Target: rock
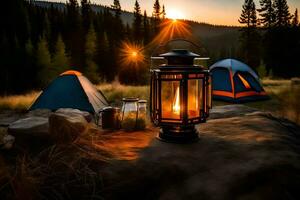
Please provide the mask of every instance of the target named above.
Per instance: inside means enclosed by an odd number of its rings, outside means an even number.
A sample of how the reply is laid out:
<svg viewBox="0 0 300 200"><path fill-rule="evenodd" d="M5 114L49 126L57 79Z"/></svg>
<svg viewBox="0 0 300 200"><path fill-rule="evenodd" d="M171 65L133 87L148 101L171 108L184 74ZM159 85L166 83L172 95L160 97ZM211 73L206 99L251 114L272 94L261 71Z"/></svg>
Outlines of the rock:
<svg viewBox="0 0 300 200"><path fill-rule="evenodd" d="M11 135L7 135L3 137L2 142L2 149L11 149L13 146L15 139L15 137Z"/></svg>
<svg viewBox="0 0 300 200"><path fill-rule="evenodd" d="M85 111L81 111L77 109L66 108L63 108L59 109L55 112L58 113L62 113L68 115L77 114L83 116L85 118L87 122L91 122L93 118L93 117L90 113Z"/></svg>
<svg viewBox="0 0 300 200"><path fill-rule="evenodd" d="M50 133L54 140L59 143L69 143L75 141L78 137L81 134L86 131L87 127L88 127L88 123L84 116L83 116L81 112L58 111L50 115L49 120Z"/></svg>
<svg viewBox="0 0 300 200"><path fill-rule="evenodd" d="M12 123L18 120L22 117L24 117L24 113L23 115L20 113L15 111L9 110L7 111L1 111L0 116L0 126L5 127L7 127Z"/></svg>
<svg viewBox="0 0 300 200"><path fill-rule="evenodd" d="M248 107L243 105L237 105L233 104L235 105L218 106L214 107L213 108L210 112L209 120L210 119L216 119L232 117L242 116L244 115L259 111L257 109Z"/></svg>
<svg viewBox="0 0 300 200"><path fill-rule="evenodd" d="M44 117L48 118L52 113L52 111L48 109L38 109L34 110L28 111L30 112L26 115L29 117L35 116L38 117Z"/></svg>
<svg viewBox="0 0 300 200"><path fill-rule="evenodd" d="M103 199L119 199L123 198L140 199L210 199L215 200L238 199L300 199L300 192L296 189L300 188L299 176L300 170L300 127L295 124L274 117L266 113L256 112L245 106L232 106L218 107L217 111L223 110L224 114L217 112L219 119L212 119L196 127L200 134L200 140L194 143L183 145L162 142L155 138L159 130L155 129L151 138L147 139L143 146L142 140L146 132L133 135L120 132L109 134L104 142L95 144L105 148L115 156L115 160L111 159L111 164L106 166L101 172L103 182L105 182L106 189L103 195ZM130 155L136 154L135 158L129 162L125 162L119 157L121 150Z"/></svg>
<svg viewBox="0 0 300 200"><path fill-rule="evenodd" d="M8 127L8 132L17 137L18 135L25 136L27 135L30 136L47 137L49 134L49 127L48 118L42 117L26 117L28 118L21 119L10 124L9 129Z"/></svg>

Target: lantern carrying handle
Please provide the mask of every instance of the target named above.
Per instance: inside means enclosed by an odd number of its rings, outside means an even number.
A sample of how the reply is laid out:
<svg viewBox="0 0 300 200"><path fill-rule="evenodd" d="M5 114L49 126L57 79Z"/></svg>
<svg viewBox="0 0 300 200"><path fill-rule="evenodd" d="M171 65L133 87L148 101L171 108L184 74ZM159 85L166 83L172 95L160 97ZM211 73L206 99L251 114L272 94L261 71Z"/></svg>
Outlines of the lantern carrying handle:
<svg viewBox="0 0 300 200"><path fill-rule="evenodd" d="M154 56L159 48L160 48L167 45L172 42L178 41L182 41L187 42L195 46L196 48L201 49L202 49L202 47L194 42L191 41L183 38L175 38L177 39L168 40L167 42L163 43L164 42L160 43L156 48L155 47L151 54L151 60L150 71L152 67L152 60L162 60L165 58L158 56ZM208 60L211 58L206 57L204 58L194 58L197 60Z"/></svg>

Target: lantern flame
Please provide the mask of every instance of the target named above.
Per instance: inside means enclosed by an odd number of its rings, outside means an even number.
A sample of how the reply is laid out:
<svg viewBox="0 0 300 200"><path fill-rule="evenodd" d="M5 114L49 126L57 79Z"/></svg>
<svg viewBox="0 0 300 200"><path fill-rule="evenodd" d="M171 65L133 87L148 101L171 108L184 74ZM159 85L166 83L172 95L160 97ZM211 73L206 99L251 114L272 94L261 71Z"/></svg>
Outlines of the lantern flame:
<svg viewBox="0 0 300 200"><path fill-rule="evenodd" d="M178 115L180 114L180 92L179 87L177 87L175 95L175 98L173 102L173 112Z"/></svg>

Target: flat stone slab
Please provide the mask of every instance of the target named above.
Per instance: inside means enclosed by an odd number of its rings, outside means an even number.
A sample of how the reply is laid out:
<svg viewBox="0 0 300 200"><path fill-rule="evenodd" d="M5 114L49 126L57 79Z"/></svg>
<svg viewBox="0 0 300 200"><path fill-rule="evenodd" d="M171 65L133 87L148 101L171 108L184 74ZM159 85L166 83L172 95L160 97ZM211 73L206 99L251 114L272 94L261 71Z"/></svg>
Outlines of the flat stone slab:
<svg viewBox="0 0 300 200"><path fill-rule="evenodd" d="M268 114L262 113L242 106L228 107L218 107L216 113L224 112L222 118L212 119L198 127L201 139L196 143L181 145L162 142L156 139L158 128L151 128L145 132L127 133L121 132L104 134L106 141L99 145L115 158L102 170L103 178L103 192L105 199L170 199L174 200L185 199L210 199L214 200L233 199L300 199L300 128L292 123L277 119Z"/></svg>
<svg viewBox="0 0 300 200"><path fill-rule="evenodd" d="M242 105L238 104L234 104L232 105L218 106L212 107L214 108L210 111L210 115L209 119L215 119L231 117L242 116L246 114L247 114L259 111L257 109Z"/></svg>
<svg viewBox="0 0 300 200"><path fill-rule="evenodd" d="M0 127L7 127L12 123L20 119L20 118L24 118L25 114L23 113L22 113L8 110L6 111L1 111L0 114Z"/></svg>

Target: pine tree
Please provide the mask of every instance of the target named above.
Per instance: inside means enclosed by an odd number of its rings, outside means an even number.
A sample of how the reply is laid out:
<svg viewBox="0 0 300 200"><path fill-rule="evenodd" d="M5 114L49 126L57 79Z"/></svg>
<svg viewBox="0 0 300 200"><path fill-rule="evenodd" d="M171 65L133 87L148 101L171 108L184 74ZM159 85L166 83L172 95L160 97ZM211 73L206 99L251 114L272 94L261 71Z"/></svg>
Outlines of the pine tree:
<svg viewBox="0 0 300 200"><path fill-rule="evenodd" d="M79 21L79 14L78 9L79 11L79 6L77 0L69 0L69 2L67 4L67 13L68 17L67 15L68 25L69 27L67 28L73 28L70 30L76 30L76 28L77 28L79 24L78 25Z"/></svg>
<svg viewBox="0 0 300 200"><path fill-rule="evenodd" d="M259 66L260 62L260 50L259 46L260 42L260 36L258 32L257 31L257 23L256 8L255 4L253 0L245 0L243 7L241 16L239 20L240 24L245 24L246 26L241 29L242 32L240 38L241 46L241 50L242 56L246 63L255 68Z"/></svg>
<svg viewBox="0 0 300 200"><path fill-rule="evenodd" d="M99 37L99 44L97 48L97 62L99 66L99 70L101 77L102 80L110 80L109 77L112 68L111 67L112 62L110 62L111 49L107 34L105 31L102 36L103 37Z"/></svg>
<svg viewBox="0 0 300 200"><path fill-rule="evenodd" d="M296 9L294 14L293 17L292 21L292 25L295 27L299 26L298 10L299 9Z"/></svg>
<svg viewBox="0 0 300 200"><path fill-rule="evenodd" d="M115 12L115 17L119 18L121 15L121 8L120 1L118 0L114 0L113 5L111 5L111 7Z"/></svg>
<svg viewBox="0 0 300 200"><path fill-rule="evenodd" d="M153 6L152 20L152 24L154 31L155 34L157 34L159 30L160 17L161 13L161 9L160 5L159 0L155 0L155 2Z"/></svg>
<svg viewBox="0 0 300 200"><path fill-rule="evenodd" d="M86 63L85 74L93 83L97 83L99 82L99 78L97 73L98 67L94 60L96 55L97 46L96 45L97 38L96 37L96 33L92 24L91 26L86 37L85 50Z"/></svg>
<svg viewBox="0 0 300 200"><path fill-rule="evenodd" d="M66 24L65 31L66 29L65 41L66 45L69 50L70 54L70 63L71 65L76 67L77 70L81 70L83 69L84 61L83 57L81 56L83 47L84 45L84 41L78 39L83 37L82 32L81 26L81 22L79 10L79 6L77 2L77 0L69 0L66 7L66 12L67 10L66 17Z"/></svg>
<svg viewBox="0 0 300 200"><path fill-rule="evenodd" d="M85 30L88 30L89 26L90 27L92 11L91 9L90 0L81 0L81 8L82 20L83 26Z"/></svg>
<svg viewBox="0 0 300 200"><path fill-rule="evenodd" d="M25 50L27 55L32 56L33 56L34 52L33 51L33 45L31 40L28 40L25 45Z"/></svg>
<svg viewBox="0 0 300 200"><path fill-rule="evenodd" d="M68 69L69 69L69 60L67 56L66 51L65 45L62 39L61 35L60 34L57 40L55 49L55 53L53 57L52 62L53 72L55 75L56 76L65 71Z"/></svg>
<svg viewBox="0 0 300 200"><path fill-rule="evenodd" d="M260 0L260 4L261 8L259 9L258 10L259 13L261 18L259 19L261 24L262 25L267 28L271 28L274 24L275 16L273 4L272 0Z"/></svg>
<svg viewBox="0 0 300 200"><path fill-rule="evenodd" d="M164 4L162 10L161 16L162 14L162 19L165 19L166 17L166 12Z"/></svg>
<svg viewBox="0 0 300 200"><path fill-rule="evenodd" d="M114 42L111 45L115 46L123 39L124 35L124 26L121 17L121 6L119 0L114 0L113 5L111 7L115 12L115 17L113 21L111 22L114 23L110 25L114 27L114 31L112 33L112 37Z"/></svg>
<svg viewBox="0 0 300 200"><path fill-rule="evenodd" d="M129 41L133 40L132 39L132 33L131 28L129 24L130 23L126 23L125 30L125 39Z"/></svg>
<svg viewBox="0 0 300 200"><path fill-rule="evenodd" d="M160 13L161 8L160 5L159 0L155 0L155 2L153 6L153 10L152 17L156 19L159 19L160 17L160 15L161 11Z"/></svg>
<svg viewBox="0 0 300 200"><path fill-rule="evenodd" d="M135 2L134 10L134 14L133 29L133 34L134 38L136 41L140 41L142 37L141 34L142 24L142 20L141 9L139 4L137 0Z"/></svg>
<svg viewBox="0 0 300 200"><path fill-rule="evenodd" d="M275 24L277 27L281 27L288 26L292 17L289 11L289 7L286 0L274 0L275 19Z"/></svg>
<svg viewBox="0 0 300 200"><path fill-rule="evenodd" d="M44 35L40 40L37 45L36 58L37 65L38 69L38 81L40 86L42 87L46 85L50 82L53 77L53 75L51 71L51 58L50 53L48 48L48 44L46 39Z"/></svg>
<svg viewBox="0 0 300 200"><path fill-rule="evenodd" d="M149 41L150 39L149 37L150 33L149 35L150 28L149 25L149 21L146 10L144 10L143 23L143 33L144 39L143 41L145 46Z"/></svg>
<svg viewBox="0 0 300 200"><path fill-rule="evenodd" d="M237 21L242 24L246 24L246 27L256 27L257 23L257 18L255 4L253 0L245 0L245 4L244 2L242 9L243 7L242 13L239 20Z"/></svg>

